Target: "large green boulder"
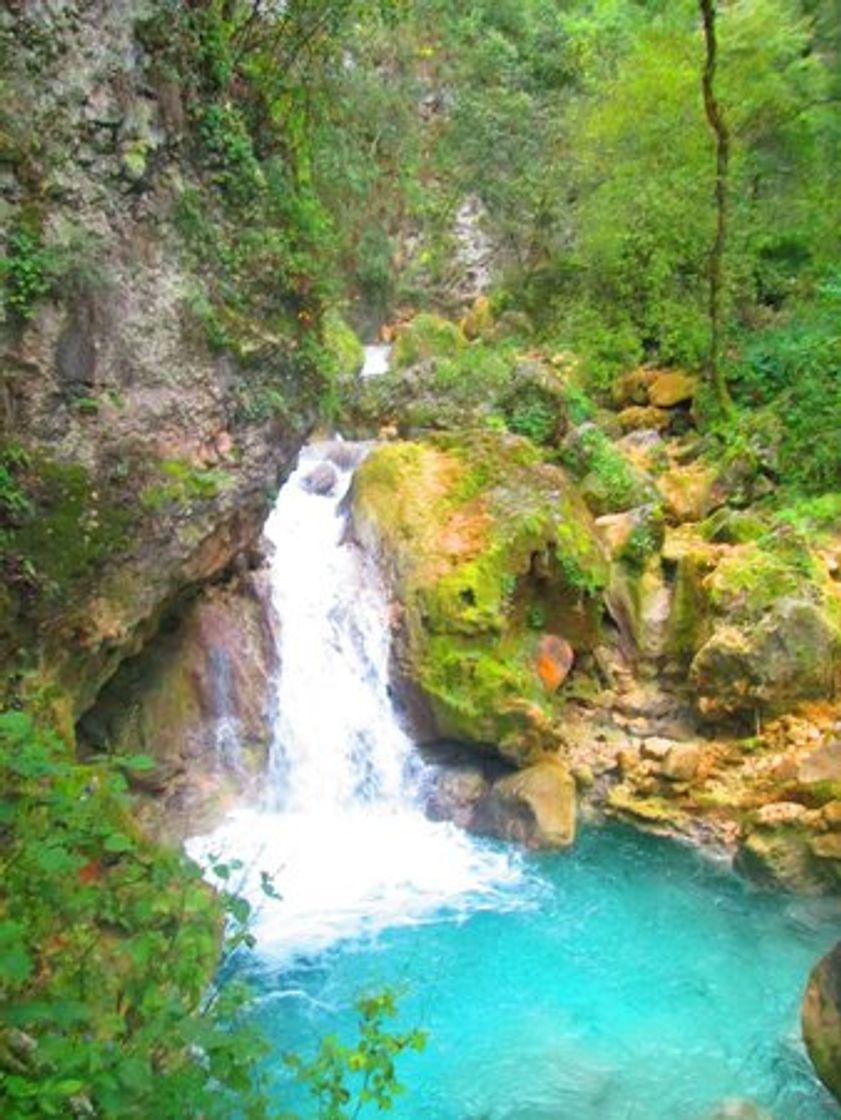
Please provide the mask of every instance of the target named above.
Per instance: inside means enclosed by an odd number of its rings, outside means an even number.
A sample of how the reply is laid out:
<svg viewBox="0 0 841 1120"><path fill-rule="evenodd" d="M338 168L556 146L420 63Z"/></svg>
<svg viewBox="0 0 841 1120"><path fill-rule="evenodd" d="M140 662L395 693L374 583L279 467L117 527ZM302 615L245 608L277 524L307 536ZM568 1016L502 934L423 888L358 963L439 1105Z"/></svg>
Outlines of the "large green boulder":
<svg viewBox="0 0 841 1120"><path fill-rule="evenodd" d="M831 695L838 678L838 655L841 648L841 633L831 611L824 606L805 599L790 597L773 604L759 623L738 625L720 624L694 657L690 670L690 681L696 691L700 711L710 715L757 711L781 711L802 700Z"/></svg>
<svg viewBox="0 0 841 1120"><path fill-rule="evenodd" d="M432 716L429 736L491 745L520 765L557 746L555 681L539 671L547 634L564 640L576 653L596 645L609 568L590 514L564 471L543 461L537 449L525 439L491 431L443 435L425 442L385 444L375 449L357 471L353 495L354 527L359 540L382 558L402 608L398 662L401 676L419 690Z"/></svg>
<svg viewBox="0 0 841 1120"><path fill-rule="evenodd" d="M432 313L421 313L397 331L392 361L396 368L403 368L424 360L434 358L445 358L451 356L468 345L467 339L458 324Z"/></svg>

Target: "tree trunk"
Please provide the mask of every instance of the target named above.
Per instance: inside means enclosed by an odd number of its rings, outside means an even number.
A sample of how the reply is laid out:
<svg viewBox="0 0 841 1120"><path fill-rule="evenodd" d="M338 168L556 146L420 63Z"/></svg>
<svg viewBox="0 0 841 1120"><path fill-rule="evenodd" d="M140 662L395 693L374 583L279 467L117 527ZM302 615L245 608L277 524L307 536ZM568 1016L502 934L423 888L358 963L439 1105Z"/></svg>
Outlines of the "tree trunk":
<svg viewBox="0 0 841 1120"><path fill-rule="evenodd" d="M715 184L716 226L715 238L710 252L708 309L710 325L710 342L707 366L709 380L720 408L724 411L730 411L732 404L721 364L722 310L724 279L724 257L728 228L730 139L729 131L715 93L715 81L717 58L716 19L716 0L698 0L703 21L706 55L702 83L705 112L716 141L716 180Z"/></svg>

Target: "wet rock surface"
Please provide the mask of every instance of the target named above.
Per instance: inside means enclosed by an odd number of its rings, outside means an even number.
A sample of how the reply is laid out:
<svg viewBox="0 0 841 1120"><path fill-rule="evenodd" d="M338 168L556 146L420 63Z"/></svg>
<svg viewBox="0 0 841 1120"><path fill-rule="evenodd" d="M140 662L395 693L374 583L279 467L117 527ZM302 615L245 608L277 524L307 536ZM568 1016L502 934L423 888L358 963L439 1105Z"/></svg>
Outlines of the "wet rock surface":
<svg viewBox="0 0 841 1120"><path fill-rule="evenodd" d="M808 1052L818 1074L837 1099L841 1102L841 943L821 960L811 973L802 1009L803 1034Z"/></svg>
<svg viewBox="0 0 841 1120"><path fill-rule="evenodd" d="M155 762L154 770L138 773L133 780L140 790L150 795L143 805L143 816L153 828L177 839L209 826L235 798L256 794L265 765L272 732L272 681L277 669L277 648L268 591L268 571L259 569L208 588L165 625L161 633L138 656L125 662L79 725L79 739L84 749L95 752L104 748L130 754L148 754Z"/></svg>

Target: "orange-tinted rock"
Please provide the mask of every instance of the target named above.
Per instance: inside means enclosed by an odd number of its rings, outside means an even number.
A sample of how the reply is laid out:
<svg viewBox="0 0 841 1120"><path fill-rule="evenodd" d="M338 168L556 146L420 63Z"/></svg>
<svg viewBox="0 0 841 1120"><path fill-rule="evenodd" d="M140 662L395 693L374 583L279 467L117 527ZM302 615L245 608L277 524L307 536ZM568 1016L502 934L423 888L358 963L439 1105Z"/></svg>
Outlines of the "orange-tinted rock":
<svg viewBox="0 0 841 1120"><path fill-rule="evenodd" d="M657 480L656 485L663 499L666 516L672 523L681 524L688 522L697 522L703 520L717 504L714 492L715 474L712 469L700 463L693 463L683 467L675 467L661 475Z"/></svg>
<svg viewBox="0 0 841 1120"><path fill-rule="evenodd" d="M649 368L638 368L623 375L614 382L612 390L612 399L617 406L638 405L645 405L648 401L648 387L658 376L660 371Z"/></svg>
<svg viewBox="0 0 841 1120"><path fill-rule="evenodd" d="M650 430L661 431L668 427L672 418L671 414L668 410L651 406L632 405L622 410L617 417L624 433L636 430Z"/></svg>
<svg viewBox="0 0 841 1120"><path fill-rule="evenodd" d="M538 675L547 691L554 692L561 686L568 676L574 661L574 651L566 640L556 635L546 634L540 639L535 660L535 665Z"/></svg>
<svg viewBox="0 0 841 1120"><path fill-rule="evenodd" d="M653 379L648 387L648 400L651 405L661 408L671 408L683 403L687 403L693 399L697 388L697 379L679 371L662 371Z"/></svg>

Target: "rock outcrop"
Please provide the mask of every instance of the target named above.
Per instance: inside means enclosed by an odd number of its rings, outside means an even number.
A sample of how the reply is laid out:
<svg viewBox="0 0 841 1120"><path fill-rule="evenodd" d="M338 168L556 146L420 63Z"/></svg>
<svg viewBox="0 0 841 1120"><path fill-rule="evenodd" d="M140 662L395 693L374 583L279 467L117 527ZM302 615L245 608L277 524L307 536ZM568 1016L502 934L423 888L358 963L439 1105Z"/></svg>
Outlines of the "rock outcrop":
<svg viewBox="0 0 841 1120"><path fill-rule="evenodd" d="M427 800L427 814L434 820L449 820L470 831L519 844L531 849L548 850L568 847L575 839L577 808L576 783L567 766L557 758L548 757L516 772L499 772L475 762L441 767L435 774Z"/></svg>
<svg viewBox="0 0 841 1120"><path fill-rule="evenodd" d="M272 680L277 671L277 649L266 569L258 569L204 590L176 616L166 620L159 635L137 656L124 662L79 724L78 737L83 749L107 748L128 754L143 753L154 759L155 767L132 778L140 791L154 795L143 802L142 813L155 831L179 838L207 827L234 797L255 792L265 768L272 731Z"/></svg>
<svg viewBox="0 0 841 1120"><path fill-rule="evenodd" d="M358 470L353 493L354 527L359 541L380 556L393 581L402 614L399 637L398 672L425 700L432 718L425 737L451 738L491 745L517 764L533 761L558 744L555 703L575 655L590 650L598 641L607 565L591 516L564 472L543 462L534 445L510 435L472 432L415 443L389 444L375 449Z"/></svg>
<svg viewBox="0 0 841 1120"><path fill-rule="evenodd" d="M575 835L576 811L576 784L567 767L556 759L548 759L527 767L494 783L487 797L478 803L470 827L475 831L518 843L528 848L547 849L568 847L573 842Z"/></svg>
<svg viewBox="0 0 841 1120"><path fill-rule="evenodd" d="M841 1102L841 944L839 944L816 965L811 974L803 1003L802 1014L803 1036L811 1059L819 1076L837 1099Z"/></svg>
<svg viewBox="0 0 841 1120"><path fill-rule="evenodd" d="M67 731L126 657L135 654L179 600L247 555L259 535L271 495L314 421L323 381L300 347L299 335L319 312L301 299L280 311L278 270L252 271L237 281L236 311L227 297L231 284L206 254L242 231L199 134L202 103L193 98L200 59L179 48L177 23L156 3L68 4L10 4L0 16L0 36L13 43L0 138L0 213L10 261L42 281L25 289L7 281L0 325L0 469L9 481L0 501L0 662L15 669L3 687L4 698L50 696L54 716Z"/></svg>

